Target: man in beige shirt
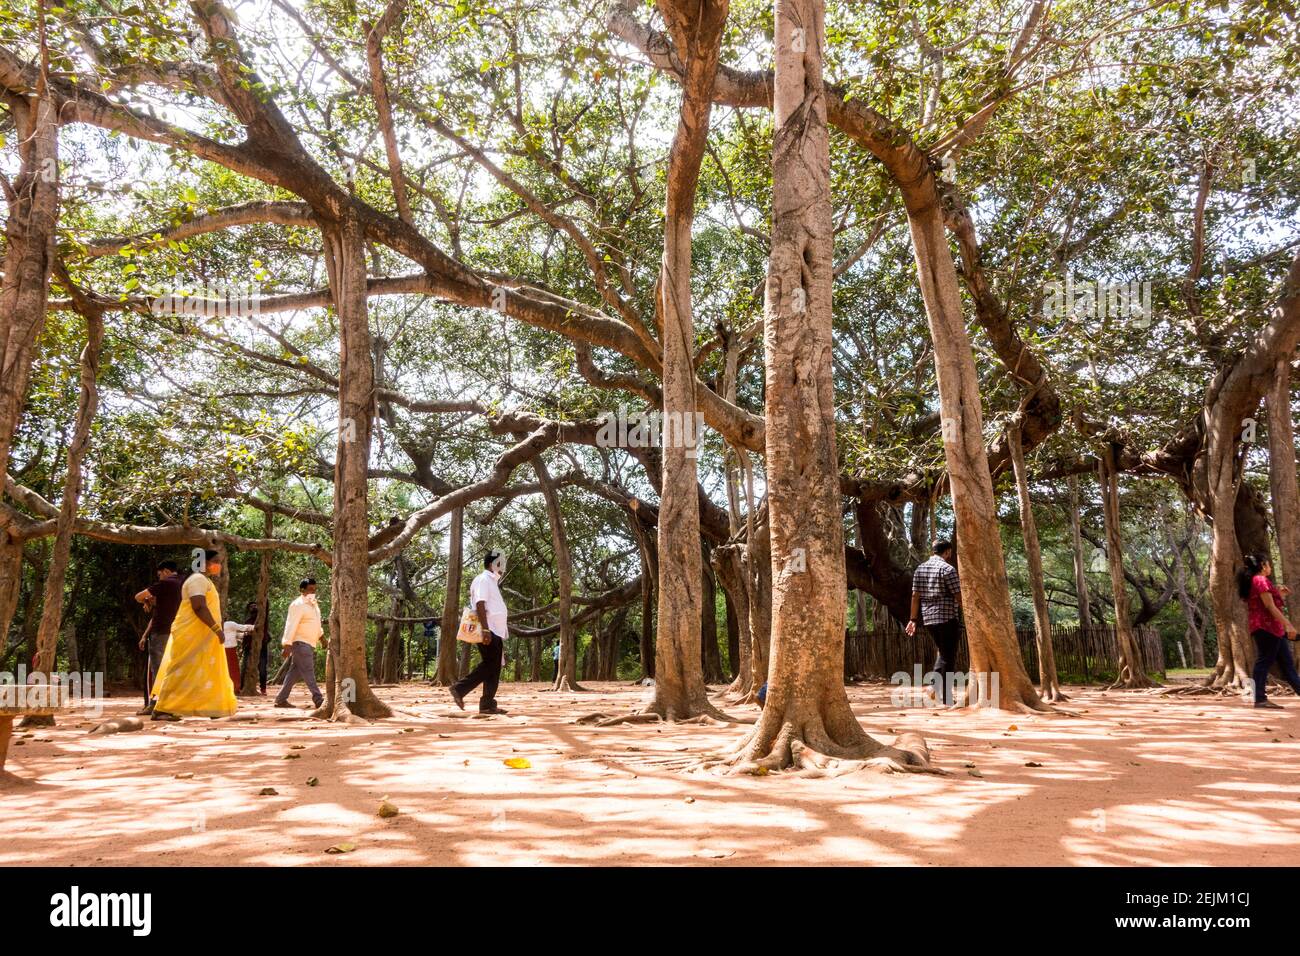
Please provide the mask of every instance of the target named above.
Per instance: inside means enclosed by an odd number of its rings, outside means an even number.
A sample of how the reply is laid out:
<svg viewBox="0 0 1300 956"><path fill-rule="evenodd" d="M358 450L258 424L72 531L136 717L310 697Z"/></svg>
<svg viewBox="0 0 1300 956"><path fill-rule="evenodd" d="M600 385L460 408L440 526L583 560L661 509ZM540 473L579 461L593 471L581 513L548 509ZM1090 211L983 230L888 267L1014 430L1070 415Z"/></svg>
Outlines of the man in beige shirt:
<svg viewBox="0 0 1300 956"><path fill-rule="evenodd" d="M289 669L274 703L275 707L290 707L289 696L292 689L299 679L303 681L311 694L315 706L320 707L324 698L318 687L315 676L315 650L323 633L320 612L316 596L316 581L312 578L304 578L300 584L300 596L292 602L288 610L282 642L282 655L290 661Z"/></svg>

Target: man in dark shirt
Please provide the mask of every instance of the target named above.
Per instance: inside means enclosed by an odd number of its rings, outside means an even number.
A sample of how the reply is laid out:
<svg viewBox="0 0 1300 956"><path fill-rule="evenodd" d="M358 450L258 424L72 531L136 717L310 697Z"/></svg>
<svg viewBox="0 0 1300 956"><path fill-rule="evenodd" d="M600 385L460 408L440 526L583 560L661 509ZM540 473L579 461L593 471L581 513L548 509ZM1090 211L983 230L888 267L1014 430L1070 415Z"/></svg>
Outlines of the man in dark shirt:
<svg viewBox="0 0 1300 956"><path fill-rule="evenodd" d="M956 662L961 630L960 620L961 598L959 575L953 564L955 550L951 541L941 540L935 543L931 558L919 565L914 574L910 619L905 632L910 636L914 634L918 623L923 623L937 647L937 657L934 669L942 682L936 697L951 706Z"/></svg>
<svg viewBox="0 0 1300 956"><path fill-rule="evenodd" d="M149 627L139 646L141 650L148 650L148 703L139 713L143 715L152 713L155 701L152 692L152 683L158 672L170 633L171 627L180 605L182 594L182 581L175 562L168 560L157 565L157 580L135 595L135 599L146 606L153 604L153 612Z"/></svg>

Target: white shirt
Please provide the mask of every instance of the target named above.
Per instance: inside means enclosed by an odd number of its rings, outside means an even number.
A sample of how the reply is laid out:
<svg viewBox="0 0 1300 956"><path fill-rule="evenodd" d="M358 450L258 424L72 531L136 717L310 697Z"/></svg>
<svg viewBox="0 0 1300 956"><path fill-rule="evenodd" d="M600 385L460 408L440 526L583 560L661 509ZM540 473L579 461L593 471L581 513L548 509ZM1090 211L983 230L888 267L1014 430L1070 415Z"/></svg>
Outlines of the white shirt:
<svg viewBox="0 0 1300 956"><path fill-rule="evenodd" d="M316 647L323 633L320 612L315 595L301 595L289 606L281 645L287 648L297 641Z"/></svg>
<svg viewBox="0 0 1300 956"><path fill-rule="evenodd" d="M508 613L495 576L491 571L485 570L474 578L470 588L470 607L476 609L480 601L485 603L487 621L489 630L504 640L508 636L507 623Z"/></svg>
<svg viewBox="0 0 1300 956"><path fill-rule="evenodd" d="M242 624L231 621L226 621L223 625L223 646L226 648L233 648L237 646L239 636L250 633L256 629L255 625Z"/></svg>

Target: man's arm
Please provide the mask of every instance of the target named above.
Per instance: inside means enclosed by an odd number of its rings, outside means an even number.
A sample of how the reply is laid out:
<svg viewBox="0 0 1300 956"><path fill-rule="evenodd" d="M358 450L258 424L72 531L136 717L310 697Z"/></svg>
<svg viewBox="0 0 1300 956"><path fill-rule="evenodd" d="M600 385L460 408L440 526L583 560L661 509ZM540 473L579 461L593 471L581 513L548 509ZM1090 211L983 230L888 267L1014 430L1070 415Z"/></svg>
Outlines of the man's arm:
<svg viewBox="0 0 1300 956"><path fill-rule="evenodd" d="M476 605L476 610L478 618L485 636L491 633L489 628L486 607L486 602L483 600L479 600Z"/></svg>
<svg viewBox="0 0 1300 956"><path fill-rule="evenodd" d="M290 645L292 636L296 631L302 612L302 605L294 601L290 606L286 615L285 625L282 637L282 644L286 649Z"/></svg>
<svg viewBox="0 0 1300 956"><path fill-rule="evenodd" d="M912 594L909 620L905 629L909 637L915 633L917 623L920 619L921 607L921 595L915 589Z"/></svg>
<svg viewBox="0 0 1300 956"><path fill-rule="evenodd" d="M152 594L147 587L134 595L134 599L139 603L143 604L152 599Z"/></svg>

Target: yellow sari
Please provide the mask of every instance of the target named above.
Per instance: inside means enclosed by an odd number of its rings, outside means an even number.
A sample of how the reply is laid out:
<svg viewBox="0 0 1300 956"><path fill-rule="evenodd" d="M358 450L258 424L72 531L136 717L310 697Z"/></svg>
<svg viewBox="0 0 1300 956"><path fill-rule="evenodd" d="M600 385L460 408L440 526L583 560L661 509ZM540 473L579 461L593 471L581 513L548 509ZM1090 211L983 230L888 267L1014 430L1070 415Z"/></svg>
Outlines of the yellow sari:
<svg viewBox="0 0 1300 956"><path fill-rule="evenodd" d="M190 603L190 595L203 594L212 621L221 622L219 597L216 587L202 573L194 573L183 585L181 603L171 628L170 637L152 689L156 700L155 710L179 716L222 717L236 713L236 701L222 641L196 615Z"/></svg>

